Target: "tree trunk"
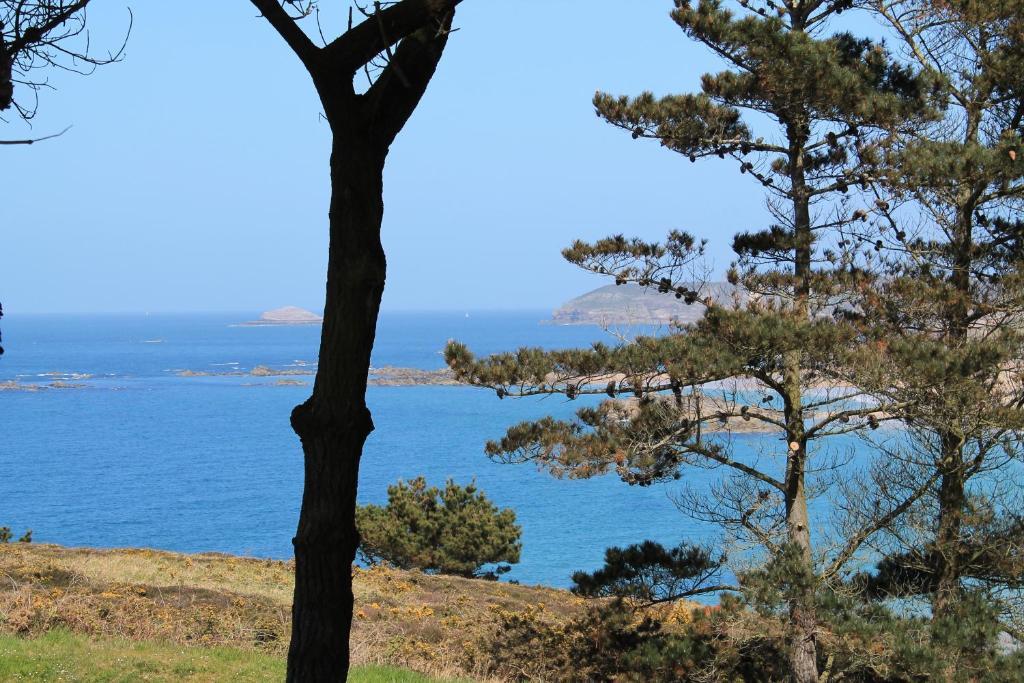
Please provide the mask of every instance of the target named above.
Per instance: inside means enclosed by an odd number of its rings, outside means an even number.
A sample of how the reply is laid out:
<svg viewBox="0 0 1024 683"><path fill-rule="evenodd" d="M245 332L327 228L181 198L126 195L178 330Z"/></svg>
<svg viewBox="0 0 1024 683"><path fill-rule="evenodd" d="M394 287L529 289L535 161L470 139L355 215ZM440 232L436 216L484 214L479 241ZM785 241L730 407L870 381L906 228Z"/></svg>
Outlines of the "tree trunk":
<svg viewBox="0 0 1024 683"><path fill-rule="evenodd" d="M818 679L816 641L817 618L813 588L801 595L793 596L790 606L790 626L789 661L792 680L799 683L816 683ZM787 469L787 523L789 540L799 551L800 563L809 576L813 576L813 565L806 495L804 487L804 449L802 445L798 452L791 452Z"/></svg>
<svg viewBox="0 0 1024 683"><path fill-rule="evenodd" d="M352 564L360 540L354 521L359 464L365 440L374 427L364 398L387 264L380 238L383 213L383 169L390 146L415 110L434 74L448 40L456 6L462 0L403 0L392 3L374 3L374 13L323 47L317 47L278 0L250 0L302 62L313 81L332 131L330 231L326 296L318 368L311 398L292 411L291 423L302 443L305 462L305 483L297 533L293 540L296 561L292 635L288 657L287 681L345 681L347 677L352 610ZM354 76L383 52L388 62L365 92L355 93Z"/></svg>
<svg viewBox="0 0 1024 683"><path fill-rule="evenodd" d="M382 175L387 149L377 149L356 133L336 130L331 159L330 247L325 308L318 369L311 398L293 410L292 425L301 440L305 459L305 483L297 534L294 539L296 569L292 635L288 658L288 681L345 682L348 669L348 647L353 602L352 565L360 537L354 524L359 462L364 443L374 426L365 402L366 384L386 269L380 233L383 214Z"/></svg>
<svg viewBox="0 0 1024 683"><path fill-rule="evenodd" d="M798 552L799 567L792 570L806 572L806 577L798 577L800 586L810 586L799 594L790 596L790 615L788 651L790 675L794 683L818 683L816 640L817 617L813 584L803 579L813 577L814 571L805 482L806 460L806 442L803 431L798 358L786 358L786 407L788 451L785 485L786 520L788 541Z"/></svg>
<svg viewBox="0 0 1024 683"><path fill-rule="evenodd" d="M962 447L962 440L949 424L948 428L940 430L940 459L938 466L941 477L938 495L938 519L935 541L935 578L932 606L933 619L949 617L955 610L961 593L959 551L966 500L966 486ZM971 294L972 240L974 203L973 194L963 194L954 239L955 256L950 280L955 289L955 297L947 311L947 342L957 348L968 338Z"/></svg>
<svg viewBox="0 0 1024 683"><path fill-rule="evenodd" d="M938 497L939 507L935 549L935 582L932 603L933 619L948 618L954 613L959 600L961 589L960 582L961 568L959 560L964 508L966 504L966 497L963 464L958 440L952 434L942 434L942 460L940 464L941 478Z"/></svg>
<svg viewBox="0 0 1024 683"><path fill-rule="evenodd" d="M816 640L817 620L813 582L814 572L805 481L807 458L807 442L804 431L804 414L802 400L802 366L800 352L796 350L785 353L783 373L785 418L787 427L787 465L785 479L785 495L788 542L798 550L800 567L807 577L801 577L800 586L807 586L800 594L791 596L788 653L791 679L796 683L818 683ZM787 128L787 136L790 142L789 160L794 218L794 315L802 322L810 316L812 249L813 239L809 206L809 196L806 184L804 156L809 130L805 123L792 123Z"/></svg>

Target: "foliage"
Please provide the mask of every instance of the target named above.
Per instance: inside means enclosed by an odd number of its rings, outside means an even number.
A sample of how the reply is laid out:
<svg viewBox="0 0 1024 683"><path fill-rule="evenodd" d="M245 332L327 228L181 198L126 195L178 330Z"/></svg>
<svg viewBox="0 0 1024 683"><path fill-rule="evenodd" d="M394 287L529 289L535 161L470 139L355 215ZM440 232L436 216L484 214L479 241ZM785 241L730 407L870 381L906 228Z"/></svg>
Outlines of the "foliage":
<svg viewBox="0 0 1024 683"><path fill-rule="evenodd" d="M606 549L604 567L592 573L580 571L573 574L574 593L588 597L616 597L645 605L674 601L685 597L723 590L718 578L726 558L713 559L708 549L684 543L669 549L651 540L623 548L614 547Z"/></svg>
<svg viewBox="0 0 1024 683"><path fill-rule="evenodd" d="M539 618L535 611L502 613L497 630L486 643L489 656L488 669L490 674L520 680L600 681L684 681L700 671L713 655L715 638L709 630L696 629L691 633L668 632L658 620L647 617L638 617L618 601L595 609L563 626L552 625Z"/></svg>
<svg viewBox="0 0 1024 683"><path fill-rule="evenodd" d="M491 654L487 669L491 674L522 680L611 681L766 681L787 679L789 668L786 655L785 614L774 609L751 611L746 600L727 599L719 609L692 608L683 618L662 618L645 610L635 611L619 600L592 608L587 614L564 625L548 623L535 611L502 613L496 633L489 642ZM1019 679L1024 653L1007 651L998 644L998 620L984 601L964 601L955 619L933 623L926 618L902 616L882 606L849 598L848 594L823 591L816 596L821 627L819 662L824 680L852 680L879 683L907 683L934 680L1010 683ZM775 608L785 606L785 598L776 594ZM771 569L761 577L770 581Z"/></svg>
<svg viewBox="0 0 1024 683"><path fill-rule="evenodd" d="M821 614L829 632L827 657L831 660L831 671L852 680L905 682L930 680L1011 682L1017 681L1024 662L1024 653L1007 648L1000 640L1001 626L991 606L982 596L968 595L958 606L955 614L934 620L921 616L903 615L878 603L864 602L836 593L821 597Z"/></svg>
<svg viewBox="0 0 1024 683"><path fill-rule="evenodd" d="M990 605L998 602L998 595L1006 589L1019 590L1024 586L1024 521L1019 514L995 515L976 502L971 506L982 511L967 515L963 532L965 537L955 548L940 549L933 544L911 548L901 553L889 555L878 562L874 572L863 572L854 577L860 590L871 599L884 599L892 597L929 596L938 589L940 553L956 553L955 563L960 572L960 578L973 588L976 600L979 591L986 590L991 594Z"/></svg>
<svg viewBox="0 0 1024 683"><path fill-rule="evenodd" d="M500 510L473 484L462 487L449 480L443 489L428 487L423 476L406 483L401 481L388 488L388 502L386 506L367 505L357 508L356 519L362 540L359 551L371 563L386 562L402 569L417 568L428 572L494 579L511 568L507 563L519 562L521 529L515 522L515 512L508 508ZM483 570L484 565L499 565L491 570Z"/></svg>
<svg viewBox="0 0 1024 683"><path fill-rule="evenodd" d="M527 348L478 360L464 345L449 343L445 357L459 379L494 389L499 396L561 393L569 397L607 393L610 399L596 408L583 408L570 422L546 418L515 426L486 449L491 456L509 462L533 461L557 476L590 477L614 470L626 483L643 485L679 477L696 468L720 468L722 475L708 491L688 491L676 501L695 517L720 524L729 538L787 566L801 565L788 593L790 675L797 681L816 681L814 589L832 578L875 532L905 511L922 492L915 488L901 498L885 499L819 562L812 548L811 494L828 487L827 473L835 470L825 439L878 427L888 402L847 389L852 365L874 341L850 320L872 276L856 243L842 239L845 228L863 221L865 210L851 210L850 190L871 187L873 168L860 157L871 137L938 118L941 84L934 71L895 61L882 44L834 31L833 19L853 5L847 0L784 3L742 0L733 12L718 0L676 0L671 17L686 35L708 47L727 64L727 71L702 76L700 93L658 97L648 92L632 98L598 93L593 100L598 116L638 138L649 138L692 161L709 156L729 160L763 189L773 223L735 236L729 280L740 293L732 308L705 299L705 319L665 337L616 346L553 352ZM563 253L571 263L622 282L634 281L652 289L651 296L670 295L700 303L700 283L682 277L699 270L700 243L687 233L673 232L663 246L617 236L589 244L577 242ZM735 451L729 434L748 421L779 438L754 463Z"/></svg>
<svg viewBox="0 0 1024 683"><path fill-rule="evenodd" d="M863 4L898 36L897 48L907 62L939 75L943 117L919 126L890 129L860 151L872 171L875 200L870 219L846 236L857 245L874 245L878 279L859 306L863 327L880 340L871 363L857 365L856 385L894 406L893 414L904 422L906 439L875 464L874 481L886 480L890 490L926 489L899 524L890 524L875 546L886 558L867 585L874 592L921 595L929 599L937 620L955 608L961 591L987 590L996 605L1014 593L1021 600L1021 527L1016 513L1023 490L1014 481L1022 452L1019 434L1024 427L1024 391L1018 368L1024 349L1019 320L1024 312L1024 260L1021 213L1024 208L1024 166L1018 156L1022 145L1024 105L1023 3L1018 0L863 0Z"/></svg>
<svg viewBox="0 0 1024 683"><path fill-rule="evenodd" d="M762 565L743 573L740 577L743 598L747 604L754 608L763 616L777 614L803 596L811 595L818 599L819 589L816 577L804 560L802 548L792 543L786 543Z"/></svg>
<svg viewBox="0 0 1024 683"><path fill-rule="evenodd" d="M495 582L471 582L379 567L355 571L357 661L376 661L427 672L442 671L476 681L489 675L510 680L588 680L756 681L785 679L785 616L779 605L759 613L752 601L725 596L718 608L707 608L684 602L635 610L603 600L586 609L569 592ZM289 626L291 572L288 563L220 555L185 555L140 549L108 551L16 544L0 552L0 572L14 579L0 586L0 632L0 666L47 672L58 669L94 672L127 666L160 680L178 680L168 670L180 664L195 680L233 680L232 663L259 662L279 679ZM1024 662L1024 653L1009 653L994 640L993 612L981 601L968 609L935 637L928 618L904 616L882 604L858 599L845 587L837 592L819 591L817 598L821 620L820 663L833 680L916 682L935 680L1017 681ZM967 646L963 652L949 645L960 641ZM369 680L384 673L370 669ZM174 586L162 585L173 574Z"/></svg>

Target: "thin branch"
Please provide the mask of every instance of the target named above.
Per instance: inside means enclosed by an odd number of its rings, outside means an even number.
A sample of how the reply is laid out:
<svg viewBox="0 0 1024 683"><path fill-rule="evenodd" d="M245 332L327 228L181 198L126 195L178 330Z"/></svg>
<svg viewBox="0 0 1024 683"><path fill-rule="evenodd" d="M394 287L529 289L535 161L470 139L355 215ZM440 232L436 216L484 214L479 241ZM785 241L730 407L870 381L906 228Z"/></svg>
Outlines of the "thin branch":
<svg viewBox="0 0 1024 683"><path fill-rule="evenodd" d="M941 471L936 470L932 476L902 502L886 514L864 527L852 536L839 554L821 575L822 580L826 580L835 575L869 537L888 526L908 509L931 488L941 475Z"/></svg>
<svg viewBox="0 0 1024 683"><path fill-rule="evenodd" d="M0 145L31 145L43 141L59 137L65 134L73 126L69 126L58 133L53 134L36 138L17 140L0 140Z"/></svg>

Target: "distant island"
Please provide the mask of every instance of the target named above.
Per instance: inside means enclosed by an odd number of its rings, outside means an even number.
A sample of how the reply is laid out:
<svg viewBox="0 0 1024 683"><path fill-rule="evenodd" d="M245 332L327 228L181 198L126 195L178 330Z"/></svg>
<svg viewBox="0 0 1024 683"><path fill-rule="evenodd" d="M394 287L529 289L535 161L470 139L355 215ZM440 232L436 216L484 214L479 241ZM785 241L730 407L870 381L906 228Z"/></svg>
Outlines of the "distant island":
<svg viewBox="0 0 1024 683"><path fill-rule="evenodd" d="M322 324L324 318L308 310L293 306L287 306L263 312L258 320L239 323L243 326L295 325L303 325Z"/></svg>
<svg viewBox="0 0 1024 683"><path fill-rule="evenodd" d="M567 302L553 312L551 323L567 325L575 324L618 325L628 324L649 325L665 324L675 321L685 324L696 322L704 316L705 306L700 302L690 305L670 294L661 294L654 288L644 288L632 283L620 285L609 285L601 287ZM702 298L711 297L713 301L720 303L731 302L736 289L725 281L706 284L702 291Z"/></svg>

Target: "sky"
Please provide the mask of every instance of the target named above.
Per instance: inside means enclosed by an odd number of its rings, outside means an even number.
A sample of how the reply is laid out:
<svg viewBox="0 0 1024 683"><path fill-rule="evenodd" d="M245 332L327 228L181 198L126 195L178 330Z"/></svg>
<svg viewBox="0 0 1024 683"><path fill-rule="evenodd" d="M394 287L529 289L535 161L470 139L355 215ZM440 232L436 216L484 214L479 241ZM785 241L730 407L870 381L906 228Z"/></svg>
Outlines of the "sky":
<svg viewBox="0 0 1024 683"><path fill-rule="evenodd" d="M0 138L41 136L73 126L63 137L30 146L0 147L3 158L0 205L0 298L7 313L259 311L291 304L322 311L327 245L329 131L313 87L298 61L247 0L131 0L134 21L122 61L84 77L54 72L31 129L10 117L0 125ZM392 148L385 174L384 241L389 264L384 310L550 309L607 281L566 264L559 252L577 238L590 240L618 233L655 240L678 228L709 240L709 258L717 274L729 266L731 235L766 224L762 193L728 161L708 160L694 164L650 141L635 140L596 117L590 100L597 89L614 94L667 94L697 91L701 73L720 70L722 64L669 20L670 0L464 0L441 65L419 108ZM116 48L129 23L125 0L94 0L88 17L94 49ZM324 16L321 23L329 40L342 28L337 16Z"/></svg>

